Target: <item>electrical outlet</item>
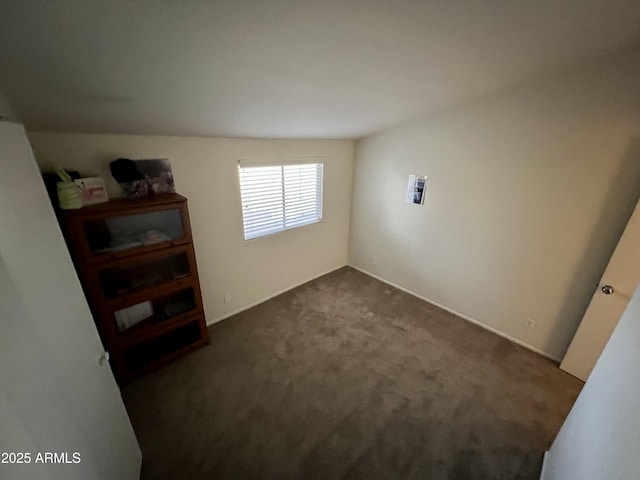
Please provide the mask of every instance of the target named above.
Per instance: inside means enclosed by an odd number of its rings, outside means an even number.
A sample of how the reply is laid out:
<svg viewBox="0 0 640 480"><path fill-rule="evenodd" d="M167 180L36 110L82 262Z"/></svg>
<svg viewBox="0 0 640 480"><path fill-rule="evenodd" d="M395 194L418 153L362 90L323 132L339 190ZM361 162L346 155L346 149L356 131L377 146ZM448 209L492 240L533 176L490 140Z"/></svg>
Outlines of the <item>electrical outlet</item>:
<svg viewBox="0 0 640 480"><path fill-rule="evenodd" d="M534 329L536 325L536 321L530 318L529 317L526 321L525 325L527 330L532 330Z"/></svg>
<svg viewBox="0 0 640 480"><path fill-rule="evenodd" d="M232 298L231 293L227 292L226 291L223 295L224 299L224 302L227 303L231 302Z"/></svg>

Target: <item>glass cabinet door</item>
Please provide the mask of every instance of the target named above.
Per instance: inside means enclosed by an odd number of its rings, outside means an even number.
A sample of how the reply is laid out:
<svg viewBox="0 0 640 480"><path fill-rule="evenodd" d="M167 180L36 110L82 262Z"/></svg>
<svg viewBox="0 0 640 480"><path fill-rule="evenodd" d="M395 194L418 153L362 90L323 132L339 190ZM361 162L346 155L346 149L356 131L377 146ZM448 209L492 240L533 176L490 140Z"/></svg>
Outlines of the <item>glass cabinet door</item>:
<svg viewBox="0 0 640 480"><path fill-rule="evenodd" d="M163 357L188 348L202 339L202 331L198 320L194 319L193 321L179 327L174 330L137 344L125 350L124 359L128 369L135 371L145 367L163 358Z"/></svg>
<svg viewBox="0 0 640 480"><path fill-rule="evenodd" d="M129 335L152 328L159 324L182 319L192 315L200 309L200 303L193 287L192 286L172 292L163 293L146 300L132 304L114 311L112 320L115 324L120 335Z"/></svg>
<svg viewBox="0 0 640 480"><path fill-rule="evenodd" d="M138 247L154 245L163 243L182 241L185 237L185 230L183 226L180 208L174 208L150 212L83 220L81 227L91 256L95 257L106 254L124 251Z"/></svg>
<svg viewBox="0 0 640 480"><path fill-rule="evenodd" d="M174 251L161 255L153 255L137 261L120 261L117 265L105 267L98 270L98 281L104 300L113 300L127 295L159 286L191 275L190 260L186 250Z"/></svg>

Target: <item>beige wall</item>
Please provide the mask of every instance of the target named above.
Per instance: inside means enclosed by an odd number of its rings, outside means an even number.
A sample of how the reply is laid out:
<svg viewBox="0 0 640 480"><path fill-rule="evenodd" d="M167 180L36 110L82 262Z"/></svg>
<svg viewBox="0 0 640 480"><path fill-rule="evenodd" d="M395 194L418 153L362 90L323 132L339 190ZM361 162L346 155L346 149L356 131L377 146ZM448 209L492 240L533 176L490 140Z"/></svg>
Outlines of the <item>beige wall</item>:
<svg viewBox="0 0 640 480"><path fill-rule="evenodd" d="M637 448L640 444L640 430L638 426L638 400L640 393L640 292L638 288L617 326L553 444L546 459L541 480L619 480L640 478L640 461Z"/></svg>
<svg viewBox="0 0 640 480"><path fill-rule="evenodd" d="M97 174L107 179L110 195L120 191L110 175L107 164L118 157L137 159L144 158L169 158L172 164L177 191L188 198L194 241L207 320L210 323L314 277L347 264L347 254L354 145L352 141L310 140L267 140L109 135L61 134L30 132L29 137L39 165L48 169L52 163L88 174ZM237 167L238 158L265 155L319 155L324 157L324 201L322 222L251 241L244 241ZM224 292L231 293L231 302L224 303Z"/></svg>
<svg viewBox="0 0 640 480"><path fill-rule="evenodd" d="M539 79L463 107L373 135L356 143L349 263L455 311L555 358L562 357L640 193L640 153L639 54L622 52L558 76ZM403 203L409 173L429 176L424 207ZM537 322L533 331L524 327L529 317Z"/></svg>

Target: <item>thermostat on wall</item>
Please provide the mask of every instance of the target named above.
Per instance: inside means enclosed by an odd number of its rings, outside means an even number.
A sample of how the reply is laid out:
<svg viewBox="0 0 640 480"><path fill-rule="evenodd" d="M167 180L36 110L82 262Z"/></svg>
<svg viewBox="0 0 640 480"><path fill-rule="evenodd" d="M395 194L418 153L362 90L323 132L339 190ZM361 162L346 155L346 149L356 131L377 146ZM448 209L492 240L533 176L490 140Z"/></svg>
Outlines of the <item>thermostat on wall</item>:
<svg viewBox="0 0 640 480"><path fill-rule="evenodd" d="M425 189L426 185L426 181L427 177L420 176L414 175L410 175L407 189L405 201L408 203L422 205L424 204Z"/></svg>

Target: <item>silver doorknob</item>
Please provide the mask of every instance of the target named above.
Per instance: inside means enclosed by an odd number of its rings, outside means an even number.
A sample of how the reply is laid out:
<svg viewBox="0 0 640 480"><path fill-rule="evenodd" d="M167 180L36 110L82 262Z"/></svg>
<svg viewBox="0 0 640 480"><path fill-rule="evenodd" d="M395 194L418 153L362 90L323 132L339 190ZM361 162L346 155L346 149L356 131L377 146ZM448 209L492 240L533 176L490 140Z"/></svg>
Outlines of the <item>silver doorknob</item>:
<svg viewBox="0 0 640 480"><path fill-rule="evenodd" d="M604 294L609 295L613 293L614 293L614 288L610 285L603 285L601 288L601 290Z"/></svg>
<svg viewBox="0 0 640 480"><path fill-rule="evenodd" d="M99 366L102 366L109 361L110 357L110 355L108 351L104 351L99 355L95 358L96 362Z"/></svg>

